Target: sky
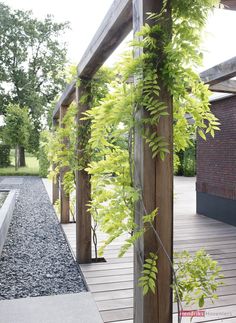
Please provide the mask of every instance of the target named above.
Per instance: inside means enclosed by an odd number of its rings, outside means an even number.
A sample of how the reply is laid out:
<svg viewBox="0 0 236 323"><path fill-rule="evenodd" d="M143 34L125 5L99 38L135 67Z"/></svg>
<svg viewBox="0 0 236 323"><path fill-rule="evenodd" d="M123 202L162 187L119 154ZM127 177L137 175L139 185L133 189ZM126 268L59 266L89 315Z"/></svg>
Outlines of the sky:
<svg viewBox="0 0 236 323"><path fill-rule="evenodd" d="M4 3L15 9L32 10L35 16L39 18L43 18L48 14L54 15L55 20L59 22L69 21L71 28L64 37L67 43L68 53L68 57L71 63L78 64L79 61L87 47L113 1L114 0L68 0L64 1L56 0L0 0ZM204 37L203 47L205 51L204 58L204 66L200 70L206 69L236 55L236 43L234 40L234 30L236 30L236 11L223 10L217 9L209 18ZM107 63L110 65L118 58L125 46L127 39L112 56Z"/></svg>

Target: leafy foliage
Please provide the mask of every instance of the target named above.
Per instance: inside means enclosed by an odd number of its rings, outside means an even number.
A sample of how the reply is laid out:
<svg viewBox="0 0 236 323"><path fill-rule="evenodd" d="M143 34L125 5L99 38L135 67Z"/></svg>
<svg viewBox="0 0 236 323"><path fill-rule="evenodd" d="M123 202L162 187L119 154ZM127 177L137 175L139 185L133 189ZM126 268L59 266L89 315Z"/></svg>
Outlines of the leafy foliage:
<svg viewBox="0 0 236 323"><path fill-rule="evenodd" d="M194 146L190 147L184 151L183 166L183 175L186 176L195 176L196 174L196 148L197 147Z"/></svg>
<svg viewBox="0 0 236 323"><path fill-rule="evenodd" d="M1 144L0 145L0 167L5 167L10 166L10 147L9 145Z"/></svg>
<svg viewBox="0 0 236 323"><path fill-rule="evenodd" d="M44 178L48 176L49 171L50 163L47 157L47 152L46 148L47 144L48 132L46 131L40 133L40 141L39 152L38 157L39 155L39 175Z"/></svg>
<svg viewBox="0 0 236 323"><path fill-rule="evenodd" d="M138 194L131 184L132 161L130 165L129 144L132 144L133 136L132 130L133 124L131 98L127 93L130 85L124 85L115 81L114 85L114 91L107 95L101 105L93 108L86 113L86 118L91 118L91 137L89 144L93 152L92 157L92 161L86 169L91 176L92 192L91 210L94 217L103 231L108 233L109 237L100 250L100 253L104 246L123 233L128 232L132 233L134 229L133 216L133 207L134 203L138 198Z"/></svg>
<svg viewBox="0 0 236 323"><path fill-rule="evenodd" d="M69 157L65 147L61 147L60 138L60 131L64 137L66 129L71 127L67 121L63 130L59 130L52 141L55 145L51 152L53 160L59 168L64 164L84 169L91 175L92 193L92 199L89 206L95 221L107 237L100 249L101 254L105 246L124 233L130 234L120 252L121 256L148 230L153 230L157 233L152 223L158 212L154 210L149 214L144 214L143 223L139 228L134 221L134 206L136 202L142 203L142 193L134 185L134 157L133 152L135 131L139 131L151 150L153 158L164 160L167 154L172 153L169 146L168 139L162 136L158 127L160 120L169 116L168 108L165 102L161 88L165 89L173 98L174 120L174 146L175 152L186 149L190 144L197 130L203 138L208 132L213 136L219 125L218 119L211 113L209 105L209 91L207 86L203 84L195 69L201 62L202 56L200 48L201 32L206 20L208 12L216 1L209 1L197 0L193 3L188 0L172 0L172 37L170 37L170 26L165 23L165 6L159 15L149 14L150 24L145 24L132 44L133 48L138 48L142 54L138 57L133 59L130 52L124 54L122 61L115 67L115 72L112 80L102 92L96 84L92 93L94 97L91 103L91 109L84 114L82 119L87 122L84 128L70 130L78 135L83 144L78 159L73 163L73 154ZM202 285L204 293L198 292L201 299L208 295L213 296L212 292L217 285L215 281L218 276L218 268L208 255L198 253L193 260L186 261L181 270L191 277L192 264L196 265L201 261L207 263L198 271L194 282L182 283L183 288L180 301L187 299L183 291L186 287L190 292L194 284L198 287L196 281L203 283L202 277L210 279L212 284ZM152 251L145 260L143 274L140 278L140 284L145 294L150 290L155 293L157 287L155 282L158 272L157 265L158 255ZM138 111L142 111L142 116L138 121L134 116ZM194 122L187 122L186 115L190 115ZM214 274L208 277L208 270L212 270ZM89 99L83 96L81 100ZM179 284L176 279L175 284ZM202 299L199 304L202 305Z"/></svg>
<svg viewBox="0 0 236 323"><path fill-rule="evenodd" d="M77 127L75 122L75 118L77 113L77 109L75 104L72 104L68 109L66 114L62 121L62 127L56 127L54 133L48 133L47 138L47 143L45 147L46 152L51 165L54 165L54 168L50 170L50 175L53 180L55 180L55 178L59 173L61 168L68 167L69 165L68 175L67 172L64 176L65 181L63 184L65 189L68 194L73 192L75 189L75 172L78 168L78 163L76 151ZM65 137L67 139L65 142Z"/></svg>
<svg viewBox="0 0 236 323"><path fill-rule="evenodd" d="M6 110L6 114L4 119L5 123L3 130L3 135L4 141L13 147L21 145L27 145L29 138L29 130L31 125L27 108L22 108L18 105L16 105L12 104L8 106Z"/></svg>
<svg viewBox="0 0 236 323"><path fill-rule="evenodd" d="M39 135L50 103L65 85L63 71L66 58L66 50L64 45L59 40L60 36L69 25L66 23L58 23L54 22L52 17L48 16L42 21L33 17L32 12L17 10L13 10L4 4L0 2L0 100L0 114L5 114L7 106L11 103L27 108L31 116L33 123L29 139L29 149L33 151L37 151L39 143Z"/></svg>
<svg viewBox="0 0 236 323"><path fill-rule="evenodd" d="M218 287L224 283L219 279L224 277L220 274L221 268L204 249L200 249L193 255L186 251L180 252L174 254L174 267L175 273L173 286L172 286L174 293L175 301L189 305L197 305L200 309L204 306L206 297L207 298L211 299L213 303L218 297L216 293ZM143 294L146 295L149 291L156 292L156 280L158 273L158 262L157 264L158 256L154 253L149 253L148 257L145 260L143 267L142 275L139 279L139 285L143 290Z"/></svg>
<svg viewBox="0 0 236 323"><path fill-rule="evenodd" d="M133 149L134 127L140 131L152 151L153 158L159 157L163 160L169 151L168 140L158 133L157 126L161 118L168 116L167 107L161 98L160 85L164 85L173 97L174 111L174 139L175 151L184 150L189 146L196 131L204 135L209 131L214 136L214 131L218 129L219 120L210 112L208 87L202 83L198 74L194 68L201 63L202 56L199 52L202 28L206 19L208 12L212 5L212 1L208 2L203 5L198 1L194 8L196 15L191 12L188 17L183 9L177 3L173 3L172 14L173 24L172 28L173 34L171 40L167 34L170 29L164 30L163 23L164 16L149 14L151 25L145 24L132 45L142 49L143 54L135 59L128 52L123 56L123 60L116 66L116 77L110 86L110 92L101 100L99 105L94 107L86 113L86 118L91 119L91 138L89 142L91 150L91 161L86 169L91 176L92 192L91 211L102 230L108 234L108 238L103 247L125 232L130 232L132 236L135 231L140 232L141 229L136 227L133 218L134 204L141 196L133 184ZM142 119L134 122L134 115L141 105L145 111ZM193 122L188 123L185 115L191 115ZM135 77L135 84L131 83ZM160 52L164 53L160 58ZM126 242L127 247L130 242Z"/></svg>
<svg viewBox="0 0 236 323"><path fill-rule="evenodd" d="M175 170L175 174L177 175L184 176L195 176L196 174L196 141L194 140L192 141L191 142L191 146L190 146L184 150L186 151L181 151L176 154L176 156L178 159L178 164Z"/></svg>
<svg viewBox="0 0 236 323"><path fill-rule="evenodd" d="M62 121L61 127L58 126L54 127L54 132L47 132L47 141L44 146L50 165L55 167L50 169L50 177L54 180L59 173L61 168L66 167L69 169L64 176L63 183L65 189L68 194L72 194L75 190L75 171L86 167L91 154L91 146L87 144L87 135L90 131L90 126L89 122L86 124L78 127L75 121L78 111L76 104L72 104L67 110L67 112ZM108 86L113 74L108 68L101 68L94 79L89 85L93 90L93 105L98 104L99 100L108 92ZM74 219L75 197L70 197L70 205L71 213ZM75 68L72 65L69 78L74 79ZM81 138L79 145L80 154L77 154L77 137ZM86 101L86 98L82 99Z"/></svg>
<svg viewBox="0 0 236 323"><path fill-rule="evenodd" d="M12 147L15 148L15 166L17 170L19 163L19 146L27 146L29 142L29 135L31 128L32 124L29 116L27 108L21 108L19 105L11 104L6 108L5 123L2 133L3 133L3 140Z"/></svg>
<svg viewBox="0 0 236 323"><path fill-rule="evenodd" d="M195 253L195 255L191 255L189 252L185 251L175 254L175 263L177 286L173 287L175 294L175 298L177 298L176 289L178 287L178 293L180 300L188 305L193 305L194 303L200 308L204 306L205 300L207 298L209 298L213 301L218 298L216 292L218 287L222 285L222 281L218 279L224 277L220 274L221 268L205 251L203 248Z"/></svg>
<svg viewBox="0 0 236 323"><path fill-rule="evenodd" d="M154 294L156 290L156 282L158 270L157 261L158 257L157 255L153 253L149 253L149 256L146 260L145 258L145 262L143 266L144 270L142 272L143 276L139 278L139 286L143 288L143 294L146 295L149 291L150 289Z"/></svg>

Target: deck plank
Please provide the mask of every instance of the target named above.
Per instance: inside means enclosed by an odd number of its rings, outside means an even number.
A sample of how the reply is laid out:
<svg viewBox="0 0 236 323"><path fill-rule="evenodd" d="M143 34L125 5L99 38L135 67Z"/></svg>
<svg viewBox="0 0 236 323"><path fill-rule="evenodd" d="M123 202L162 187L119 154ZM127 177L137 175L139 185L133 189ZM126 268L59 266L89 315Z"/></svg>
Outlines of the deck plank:
<svg viewBox="0 0 236 323"><path fill-rule="evenodd" d="M133 288L129 288L131 289L115 290L116 291L99 292L95 292L94 291L93 296L96 302L100 301L111 300L111 299L118 300L122 298L126 298L128 297L132 298L133 296Z"/></svg>
<svg viewBox="0 0 236 323"><path fill-rule="evenodd" d="M128 308L132 308L133 306L133 299L132 297L130 298L122 298L113 300L109 300L97 301L96 303L100 311L110 310L117 309Z"/></svg>
<svg viewBox="0 0 236 323"><path fill-rule="evenodd" d="M133 281L133 274L128 274L130 275L118 275L97 277L89 278L86 277L86 280L89 285L97 284L110 283L128 281Z"/></svg>
<svg viewBox="0 0 236 323"><path fill-rule="evenodd" d="M130 319L134 318L133 317L133 309L131 308L125 308L123 309L117 309L106 311L100 311L100 313L104 322L104 323L120 321Z"/></svg>
<svg viewBox="0 0 236 323"><path fill-rule="evenodd" d="M219 287L218 292L219 297L214 304L207 298L204 307L208 314L203 318L194 318L192 322L220 322L231 323L236 322L236 227L231 226L203 216L195 214L195 185L193 179L183 179L183 181L177 179L175 190L175 204L174 245L175 251L188 250L191 254L200 248L204 248L219 264L222 268L224 286ZM132 250L128 251L124 258L117 258L120 247L126 236L122 236L110 245L105 251L104 256L106 259L106 263L96 263L81 265L82 270L104 322L125 323L133 323L133 257ZM72 249L75 253L75 224L65 224L63 227ZM105 235L99 231L98 236L98 241L105 240ZM176 320L176 304L174 304L174 323Z"/></svg>

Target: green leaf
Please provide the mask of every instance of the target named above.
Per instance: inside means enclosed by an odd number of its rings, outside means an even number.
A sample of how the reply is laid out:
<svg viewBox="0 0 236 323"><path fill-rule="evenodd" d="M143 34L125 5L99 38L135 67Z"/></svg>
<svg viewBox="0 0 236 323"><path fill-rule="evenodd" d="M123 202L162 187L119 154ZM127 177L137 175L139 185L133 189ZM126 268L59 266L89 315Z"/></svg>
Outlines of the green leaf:
<svg viewBox="0 0 236 323"><path fill-rule="evenodd" d="M198 133L201 137L202 138L205 140L206 140L206 137L203 131L202 130L198 130Z"/></svg>
<svg viewBox="0 0 236 323"><path fill-rule="evenodd" d="M202 295L199 300L199 307L202 308L203 307L205 302L204 297L203 295Z"/></svg>
<svg viewBox="0 0 236 323"><path fill-rule="evenodd" d="M144 296L148 293L149 289L148 285L145 285L143 288L143 294Z"/></svg>

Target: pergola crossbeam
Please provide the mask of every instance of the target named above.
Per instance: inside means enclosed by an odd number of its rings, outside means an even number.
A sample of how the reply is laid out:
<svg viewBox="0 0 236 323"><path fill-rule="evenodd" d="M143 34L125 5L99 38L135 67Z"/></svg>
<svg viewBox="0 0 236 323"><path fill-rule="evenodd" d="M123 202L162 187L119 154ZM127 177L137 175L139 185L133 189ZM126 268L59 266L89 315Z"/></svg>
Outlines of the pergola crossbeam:
<svg viewBox="0 0 236 323"><path fill-rule="evenodd" d="M209 85L210 90L215 92L232 93L236 93L236 80L229 80L236 75L236 56L200 73L200 76L203 82ZM53 118L59 118L59 110L61 106L69 106L75 98L76 86L76 81L74 81L68 85L63 93L60 98L53 112ZM88 70L92 71L93 62L87 59L86 68L89 66ZM99 67L104 63L106 58L110 55L106 54L107 57L103 56L103 59L99 58ZM80 71L85 71L85 62L83 58L79 66L79 71L80 67L84 65L84 69ZM90 56L91 60L95 61L95 56ZM122 40L123 40L125 36L123 33ZM88 48L86 52L89 52L89 48ZM98 52L98 56L102 53ZM127 4L130 2L126 0Z"/></svg>
<svg viewBox="0 0 236 323"><path fill-rule="evenodd" d="M224 5L224 9L232 10L236 10L236 0L223 0L220 2Z"/></svg>
<svg viewBox="0 0 236 323"><path fill-rule="evenodd" d="M75 92L76 86L76 82L75 80L68 84L67 86L56 105L56 106L53 112L53 117L54 119L58 119L59 118L59 114L61 106L63 106L65 107L70 105L75 99Z"/></svg>
<svg viewBox="0 0 236 323"><path fill-rule="evenodd" d="M228 80L212 85L210 85L209 89L214 92L231 93L232 93L236 94L236 80Z"/></svg>
<svg viewBox="0 0 236 323"><path fill-rule="evenodd" d="M228 80L233 77L236 76L236 56L232 58L204 71L200 74L200 76L203 82L207 84L212 85Z"/></svg>
<svg viewBox="0 0 236 323"><path fill-rule="evenodd" d="M104 19L93 38L91 42L78 65L78 76L82 78L91 78L102 65L111 54L118 46L124 39L132 29L132 0L115 0L104 18Z"/></svg>

